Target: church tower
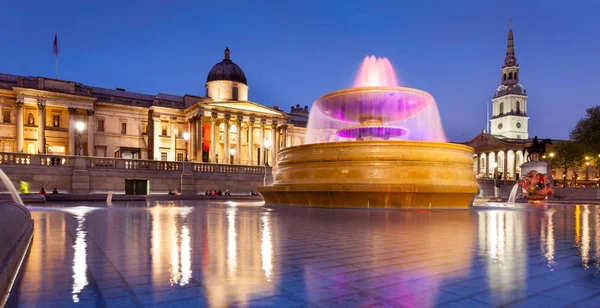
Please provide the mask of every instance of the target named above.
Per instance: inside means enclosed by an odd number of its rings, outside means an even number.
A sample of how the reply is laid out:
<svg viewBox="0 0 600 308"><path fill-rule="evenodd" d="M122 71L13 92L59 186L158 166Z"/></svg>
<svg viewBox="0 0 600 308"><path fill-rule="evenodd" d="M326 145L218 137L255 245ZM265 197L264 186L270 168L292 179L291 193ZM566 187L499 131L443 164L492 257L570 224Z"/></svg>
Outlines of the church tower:
<svg viewBox="0 0 600 308"><path fill-rule="evenodd" d="M520 68L515 57L513 33L512 28L512 20L511 18L506 51L506 56L501 71L501 84L493 94L492 105L491 134L499 138L522 139L528 139L528 130L527 101L526 90L519 82L519 72Z"/></svg>

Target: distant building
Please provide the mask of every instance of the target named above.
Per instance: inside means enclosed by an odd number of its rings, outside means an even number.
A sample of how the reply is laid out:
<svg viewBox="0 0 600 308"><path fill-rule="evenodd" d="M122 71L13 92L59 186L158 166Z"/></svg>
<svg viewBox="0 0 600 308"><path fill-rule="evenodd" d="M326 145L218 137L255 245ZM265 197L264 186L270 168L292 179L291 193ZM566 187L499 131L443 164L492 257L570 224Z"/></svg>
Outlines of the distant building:
<svg viewBox="0 0 600 308"><path fill-rule="evenodd" d="M112 89L100 88L69 81L38 77L28 77L0 74L0 151L109 157L158 160L182 161L186 159L197 162L258 165L264 164L266 152L271 166L276 160L275 152L281 148L302 143L306 120L293 108L290 114L248 100L249 87L243 70L231 60L230 51L226 48L223 60L215 65L208 73L205 85L206 95L202 97L191 95L182 96L159 93L154 95L129 92L122 88ZM77 123L82 123L84 128L81 133L77 131Z"/></svg>
<svg viewBox="0 0 600 308"><path fill-rule="evenodd" d="M478 178L493 178L495 173L497 178L513 180L521 176L520 167L528 154L526 148L532 145L533 138L530 138L527 111L528 96L525 87L519 82L520 68L515 55L513 31L511 21L508 37L504 62L500 70L500 85L493 94L492 103L492 117L490 121L490 133L484 131L466 144L475 149L474 162L474 171Z"/></svg>

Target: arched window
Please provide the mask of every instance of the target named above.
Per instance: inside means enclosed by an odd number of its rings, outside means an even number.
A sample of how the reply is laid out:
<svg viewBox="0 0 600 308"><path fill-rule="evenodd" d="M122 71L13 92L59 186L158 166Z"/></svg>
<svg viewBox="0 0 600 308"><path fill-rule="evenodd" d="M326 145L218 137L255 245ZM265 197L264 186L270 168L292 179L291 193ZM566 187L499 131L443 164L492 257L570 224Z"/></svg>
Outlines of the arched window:
<svg viewBox="0 0 600 308"><path fill-rule="evenodd" d="M506 74L503 74L503 81L506 81L507 78L505 77L507 77Z"/></svg>
<svg viewBox="0 0 600 308"><path fill-rule="evenodd" d="M512 80L512 72L510 72L508 76L509 81L511 78Z"/></svg>
<svg viewBox="0 0 600 308"><path fill-rule="evenodd" d="M516 103L516 110L517 114L520 114L521 113L520 108L520 103L518 100Z"/></svg>
<svg viewBox="0 0 600 308"><path fill-rule="evenodd" d="M518 72L515 72L514 75L514 79L518 79L518 74L517 76Z"/></svg>
<svg viewBox="0 0 600 308"><path fill-rule="evenodd" d="M501 116L504 112L504 107L503 103L500 103L499 108L499 113Z"/></svg>
<svg viewBox="0 0 600 308"><path fill-rule="evenodd" d="M209 90L207 86L206 89L206 97L209 97Z"/></svg>
<svg viewBox="0 0 600 308"><path fill-rule="evenodd" d="M237 86L233 86L232 91L232 99L234 100L238 100L238 88Z"/></svg>

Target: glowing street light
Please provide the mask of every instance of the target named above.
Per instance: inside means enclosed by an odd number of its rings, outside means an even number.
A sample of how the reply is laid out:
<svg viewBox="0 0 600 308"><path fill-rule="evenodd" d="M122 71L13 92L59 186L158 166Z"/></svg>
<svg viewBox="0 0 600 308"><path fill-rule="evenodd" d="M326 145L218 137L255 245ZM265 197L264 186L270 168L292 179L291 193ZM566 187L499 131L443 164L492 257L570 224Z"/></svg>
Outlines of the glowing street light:
<svg viewBox="0 0 600 308"><path fill-rule="evenodd" d="M186 131L186 132L183 133L183 137L185 141L186 145L186 149L185 160L187 163L188 159L188 141L190 137L190 133Z"/></svg>
<svg viewBox="0 0 600 308"><path fill-rule="evenodd" d="M233 164L234 162L234 157L236 152L235 148L231 148L229 151L230 155L230 164Z"/></svg>
<svg viewBox="0 0 600 308"><path fill-rule="evenodd" d="M79 143L78 156L82 156L83 155L82 146L82 133L85 128L85 123L82 122L82 121L78 121L75 123L75 127L78 133L79 137Z"/></svg>
<svg viewBox="0 0 600 308"><path fill-rule="evenodd" d="M268 153L270 145L271 147L271 142L270 140L266 140L264 141L265 153L265 166L268 166Z"/></svg>
<svg viewBox="0 0 600 308"><path fill-rule="evenodd" d="M556 155L554 154L556 153L552 152L548 155L552 158Z"/></svg>

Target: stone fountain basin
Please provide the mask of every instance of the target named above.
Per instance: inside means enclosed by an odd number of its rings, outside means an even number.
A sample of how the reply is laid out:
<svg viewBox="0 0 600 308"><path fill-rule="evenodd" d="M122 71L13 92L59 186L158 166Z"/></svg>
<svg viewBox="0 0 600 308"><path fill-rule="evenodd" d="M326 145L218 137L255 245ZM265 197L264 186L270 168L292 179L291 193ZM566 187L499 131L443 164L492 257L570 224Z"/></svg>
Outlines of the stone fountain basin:
<svg viewBox="0 0 600 308"><path fill-rule="evenodd" d="M259 187L259 191L263 196L267 204L299 205L317 207L346 207L419 208L469 208L478 189L472 165L473 149L467 146L449 143L396 140L388 141L355 141L300 145L281 150L278 154L279 160L273 186Z"/></svg>
<svg viewBox="0 0 600 308"><path fill-rule="evenodd" d="M388 122L402 120L410 117L420 112L428 106L434 101L433 97L427 92L415 89L403 87L382 86L372 87L361 87L345 89L326 94L316 100L315 104L321 112L330 118L346 122L360 123L371 120L377 120L383 122Z"/></svg>

